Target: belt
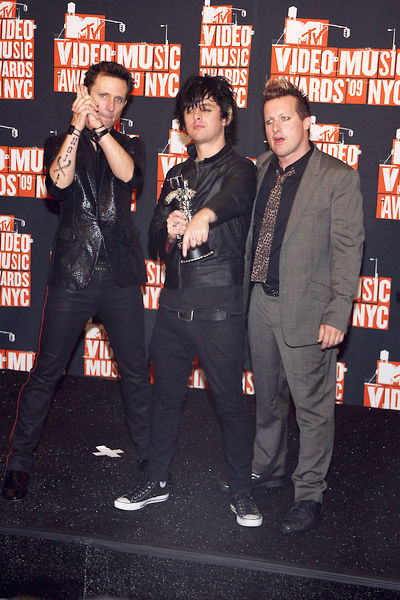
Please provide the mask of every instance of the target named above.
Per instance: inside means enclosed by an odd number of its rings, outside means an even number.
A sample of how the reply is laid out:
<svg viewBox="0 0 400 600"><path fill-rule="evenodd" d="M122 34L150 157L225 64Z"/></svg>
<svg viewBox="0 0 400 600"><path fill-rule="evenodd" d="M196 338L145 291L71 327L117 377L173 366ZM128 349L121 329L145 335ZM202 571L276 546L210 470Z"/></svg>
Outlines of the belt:
<svg viewBox="0 0 400 600"><path fill-rule="evenodd" d="M278 297L279 295L279 289L269 285L264 282L262 282L261 285L265 293L269 296Z"/></svg>
<svg viewBox="0 0 400 600"><path fill-rule="evenodd" d="M226 319L230 317L231 315L225 311L221 310L197 309L196 310L180 311L173 311L177 316L177 318L181 320L190 322L195 320L214 321L221 321ZM167 308L168 311L172 309Z"/></svg>

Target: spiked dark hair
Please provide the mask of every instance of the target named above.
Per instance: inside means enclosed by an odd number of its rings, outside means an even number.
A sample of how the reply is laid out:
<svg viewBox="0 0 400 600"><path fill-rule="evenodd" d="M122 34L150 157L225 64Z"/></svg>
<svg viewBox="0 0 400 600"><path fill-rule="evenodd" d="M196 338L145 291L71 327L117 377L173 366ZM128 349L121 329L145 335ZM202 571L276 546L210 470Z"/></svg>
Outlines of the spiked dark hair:
<svg viewBox="0 0 400 600"><path fill-rule="evenodd" d="M227 79L221 76L211 76L206 74L202 76L192 76L186 81L176 97L176 101L174 117L178 119L180 127L184 130L185 126L184 118L186 110L196 106L201 106L206 98L214 100L221 110L221 118L226 119L225 136L225 140L234 143L236 130L236 125L237 107L233 90L231 85Z"/></svg>

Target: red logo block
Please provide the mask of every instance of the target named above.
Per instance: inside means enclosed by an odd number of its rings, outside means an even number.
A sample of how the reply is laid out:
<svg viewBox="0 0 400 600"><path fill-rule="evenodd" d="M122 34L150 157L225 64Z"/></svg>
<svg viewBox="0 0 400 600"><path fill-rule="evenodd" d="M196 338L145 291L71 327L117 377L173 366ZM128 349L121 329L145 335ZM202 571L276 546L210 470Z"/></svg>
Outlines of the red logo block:
<svg viewBox="0 0 400 600"><path fill-rule="evenodd" d="M85 343L84 366L84 372L85 376L91 376L109 378L119 378L119 374L117 364L113 358L114 353L110 345L106 331L102 324L87 323L85 330Z"/></svg>
<svg viewBox="0 0 400 600"><path fill-rule="evenodd" d="M389 319L391 292L391 279L380 277L360 277L358 288L354 301L352 314L350 318L350 322L352 326L365 328L387 330L389 326Z"/></svg>
<svg viewBox="0 0 400 600"><path fill-rule="evenodd" d="M343 404L344 381L347 370L345 363L341 362L337 362L336 367L336 403Z"/></svg>
<svg viewBox="0 0 400 600"><path fill-rule="evenodd" d="M143 302L145 309L154 310L158 309L159 298L165 279L165 264L161 261L146 260L147 279L147 283L142 286Z"/></svg>

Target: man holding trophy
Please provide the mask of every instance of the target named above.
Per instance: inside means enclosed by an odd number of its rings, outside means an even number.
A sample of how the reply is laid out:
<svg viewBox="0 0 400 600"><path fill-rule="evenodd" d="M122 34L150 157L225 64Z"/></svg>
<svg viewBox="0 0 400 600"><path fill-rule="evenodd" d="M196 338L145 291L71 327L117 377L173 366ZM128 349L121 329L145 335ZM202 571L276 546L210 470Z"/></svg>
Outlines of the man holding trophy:
<svg viewBox="0 0 400 600"><path fill-rule="evenodd" d="M168 171L150 227L150 244L166 263L166 280L160 296L159 309L150 347L150 354L155 372L155 402L146 478L132 492L118 498L114 504L121 510L139 510L148 504L166 501L169 496L167 481L179 428L181 411L194 356L198 356L213 392L222 427L231 500L230 507L240 526L261 526L262 518L251 496L252 435L249 417L242 392L242 369L244 358L244 327L242 289L244 251L252 204L256 191L256 171L251 161L237 155L231 146L236 122L236 106L232 88L225 78L206 75L190 77L177 96L175 114L182 128L194 142L188 146L189 159Z"/></svg>

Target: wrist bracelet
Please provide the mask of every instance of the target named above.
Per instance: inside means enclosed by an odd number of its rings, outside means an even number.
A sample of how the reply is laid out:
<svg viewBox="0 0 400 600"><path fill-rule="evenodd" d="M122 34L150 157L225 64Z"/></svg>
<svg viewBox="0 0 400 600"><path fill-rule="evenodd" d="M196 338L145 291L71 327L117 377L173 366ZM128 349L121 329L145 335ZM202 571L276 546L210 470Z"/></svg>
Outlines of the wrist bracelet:
<svg viewBox="0 0 400 600"><path fill-rule="evenodd" d="M97 142L99 142L100 139L110 131L106 128L105 129L99 132L96 131L96 129L92 129L92 133L91 137L92 141Z"/></svg>
<svg viewBox="0 0 400 600"><path fill-rule="evenodd" d="M77 129L75 126L71 125L70 124L69 130L68 128L67 134L71 135L75 135L75 136L79 137L81 130ZM79 133L74 133L77 132Z"/></svg>

